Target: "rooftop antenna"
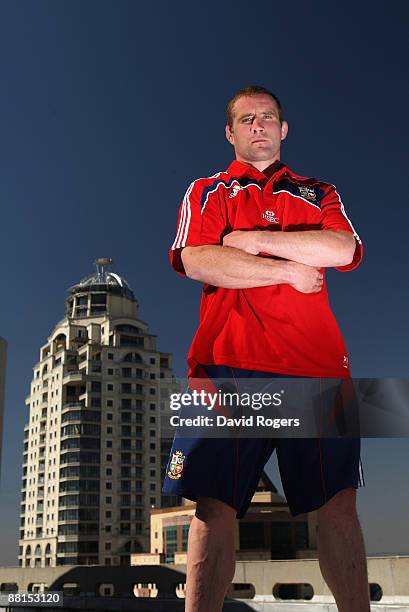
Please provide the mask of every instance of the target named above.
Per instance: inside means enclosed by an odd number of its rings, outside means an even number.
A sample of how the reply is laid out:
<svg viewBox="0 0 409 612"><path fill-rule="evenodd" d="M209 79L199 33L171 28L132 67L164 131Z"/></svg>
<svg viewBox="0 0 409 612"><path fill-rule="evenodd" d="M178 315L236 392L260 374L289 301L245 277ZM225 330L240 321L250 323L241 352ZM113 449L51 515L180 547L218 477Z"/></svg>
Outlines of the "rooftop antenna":
<svg viewBox="0 0 409 612"><path fill-rule="evenodd" d="M94 261L96 266L99 279L103 281L103 280L105 276L105 267L109 266L113 264L113 259L111 258L98 258Z"/></svg>

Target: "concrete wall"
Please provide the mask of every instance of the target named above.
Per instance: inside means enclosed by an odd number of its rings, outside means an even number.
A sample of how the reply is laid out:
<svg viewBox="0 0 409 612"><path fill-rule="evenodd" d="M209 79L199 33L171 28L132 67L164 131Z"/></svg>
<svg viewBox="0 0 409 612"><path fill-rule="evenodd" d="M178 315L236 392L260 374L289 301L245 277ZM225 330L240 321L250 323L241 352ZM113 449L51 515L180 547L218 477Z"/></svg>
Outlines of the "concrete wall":
<svg viewBox="0 0 409 612"><path fill-rule="evenodd" d="M314 600L323 601L331 599L331 594L321 574L317 559L306 559L302 560L246 562L237 563L233 583L249 583L254 586L256 596L261 595L268 596L273 594L274 585L289 583L310 584L314 591ZM368 558L369 584L377 584L381 587L383 595L382 600L399 603L403 600L409 604L409 556L404 557L380 557Z"/></svg>
<svg viewBox="0 0 409 612"><path fill-rule="evenodd" d="M50 591L62 590L63 583L76 583L81 594L97 598L101 584L112 584L114 597L133 598L135 585L153 584L159 598L164 597L175 596L177 590L182 593L185 580L185 566L163 565L161 566L76 566L41 568L28 568L8 567L0 568L0 589L5 590L5 583L17 583L19 590L28 591L31 584L45 583ZM313 603L330 603L333 599L321 575L317 560L307 560L238 562L233 583L249 584L253 586L254 601L277 601L273 594L274 587L280 584L310 584L314 590ZM379 603L405 605L409 611L409 556L404 557L368 558L369 580L370 584L378 584L382 590L382 597Z"/></svg>
<svg viewBox="0 0 409 612"><path fill-rule="evenodd" d="M7 344L5 340L0 337L0 478L1 480L2 451L3 429L4 407L5 386L6 374L6 362Z"/></svg>

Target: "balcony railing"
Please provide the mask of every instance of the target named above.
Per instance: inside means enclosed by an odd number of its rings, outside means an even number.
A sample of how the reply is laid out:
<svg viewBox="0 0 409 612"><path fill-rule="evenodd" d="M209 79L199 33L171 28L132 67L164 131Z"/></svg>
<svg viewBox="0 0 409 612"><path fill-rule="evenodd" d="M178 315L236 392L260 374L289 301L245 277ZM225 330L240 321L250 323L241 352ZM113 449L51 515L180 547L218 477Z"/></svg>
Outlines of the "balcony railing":
<svg viewBox="0 0 409 612"><path fill-rule="evenodd" d="M84 370L80 370L75 370L67 371L64 373L63 380L63 384L65 384L69 382L82 382L84 379Z"/></svg>

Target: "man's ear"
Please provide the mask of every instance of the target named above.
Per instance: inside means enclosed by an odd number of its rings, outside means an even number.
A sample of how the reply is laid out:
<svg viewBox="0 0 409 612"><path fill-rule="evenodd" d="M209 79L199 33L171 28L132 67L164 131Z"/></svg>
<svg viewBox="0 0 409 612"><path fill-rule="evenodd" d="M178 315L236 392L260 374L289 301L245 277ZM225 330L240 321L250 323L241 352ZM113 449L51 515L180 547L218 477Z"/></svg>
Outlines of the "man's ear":
<svg viewBox="0 0 409 612"><path fill-rule="evenodd" d="M282 142L287 136L289 127L287 122L285 121L283 121L281 127L281 138Z"/></svg>
<svg viewBox="0 0 409 612"><path fill-rule="evenodd" d="M226 138L230 144L234 145L234 136L233 131L228 124L227 124L225 128L225 132Z"/></svg>

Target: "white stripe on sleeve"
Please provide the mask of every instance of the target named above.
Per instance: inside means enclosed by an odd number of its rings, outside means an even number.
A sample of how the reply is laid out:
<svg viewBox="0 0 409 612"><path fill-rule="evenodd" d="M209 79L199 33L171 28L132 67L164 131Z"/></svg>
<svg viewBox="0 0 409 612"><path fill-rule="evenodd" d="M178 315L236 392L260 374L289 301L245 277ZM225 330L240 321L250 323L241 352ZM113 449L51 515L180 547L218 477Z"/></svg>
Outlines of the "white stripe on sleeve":
<svg viewBox="0 0 409 612"><path fill-rule="evenodd" d="M354 228L351 222L346 213L345 208L340 196L337 191L335 185L332 185L339 200L340 204L340 208L342 213L348 222L350 226L355 237L359 244L362 244L362 242Z"/></svg>

